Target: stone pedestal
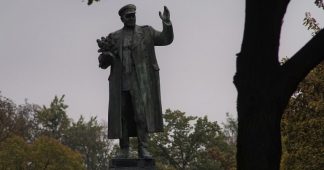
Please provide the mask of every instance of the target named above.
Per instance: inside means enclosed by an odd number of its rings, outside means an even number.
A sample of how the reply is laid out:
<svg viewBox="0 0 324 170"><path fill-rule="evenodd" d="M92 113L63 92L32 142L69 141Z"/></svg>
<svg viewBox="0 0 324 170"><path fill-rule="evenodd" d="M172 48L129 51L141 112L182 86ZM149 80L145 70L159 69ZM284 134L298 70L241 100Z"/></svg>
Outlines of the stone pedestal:
<svg viewBox="0 0 324 170"><path fill-rule="evenodd" d="M153 159L111 159L109 162L109 170L156 170L155 165L155 160Z"/></svg>

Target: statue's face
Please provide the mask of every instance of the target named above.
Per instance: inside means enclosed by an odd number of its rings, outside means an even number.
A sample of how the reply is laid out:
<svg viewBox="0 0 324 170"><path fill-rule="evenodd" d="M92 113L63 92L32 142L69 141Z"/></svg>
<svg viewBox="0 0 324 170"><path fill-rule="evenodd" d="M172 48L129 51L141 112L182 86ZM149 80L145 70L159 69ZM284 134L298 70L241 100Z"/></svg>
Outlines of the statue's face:
<svg viewBox="0 0 324 170"><path fill-rule="evenodd" d="M136 21L136 17L135 13L127 13L129 14L124 14L122 17L122 21L126 27L135 27Z"/></svg>

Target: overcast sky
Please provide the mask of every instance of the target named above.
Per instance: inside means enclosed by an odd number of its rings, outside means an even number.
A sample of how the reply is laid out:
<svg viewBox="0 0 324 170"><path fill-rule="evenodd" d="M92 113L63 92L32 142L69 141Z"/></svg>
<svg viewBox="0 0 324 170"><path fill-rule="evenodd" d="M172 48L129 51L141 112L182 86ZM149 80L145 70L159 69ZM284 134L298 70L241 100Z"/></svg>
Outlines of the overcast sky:
<svg viewBox="0 0 324 170"><path fill-rule="evenodd" d="M210 120L220 122L225 121L225 113L228 112L236 116L236 97L237 93L232 81L235 70L235 54L239 52L243 34L245 4L243 0L202 0L165 0L161 1L143 0L103 0L90 6L80 0L9 0L1 2L0 9L0 90L2 95L11 98L16 104L23 104L27 97L28 102L43 105L48 105L55 95L66 95L65 102L69 106L67 114L75 120L81 115L87 117L96 116L101 120L107 121L108 103L108 70L101 70L98 66L97 39L121 28L122 24L118 15L118 10L123 6L129 3L137 5L137 25L150 25L161 31L162 25L158 13L165 5L169 8L174 29L175 39L171 45L163 47L155 47L160 69L162 101L163 110L169 108L173 110L178 109L192 115L200 116L207 115ZM297 0L292 0L288 9L285 19L281 38L280 56L291 56L311 38L311 32L301 25L306 11L310 11L322 23L324 11L314 6L313 1Z"/></svg>

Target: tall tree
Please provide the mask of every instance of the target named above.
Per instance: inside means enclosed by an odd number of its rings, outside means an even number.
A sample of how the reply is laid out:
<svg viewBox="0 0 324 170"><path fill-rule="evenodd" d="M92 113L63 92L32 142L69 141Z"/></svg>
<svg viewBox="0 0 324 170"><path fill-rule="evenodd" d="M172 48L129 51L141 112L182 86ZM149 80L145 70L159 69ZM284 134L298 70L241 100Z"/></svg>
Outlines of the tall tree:
<svg viewBox="0 0 324 170"><path fill-rule="evenodd" d="M13 134L20 136L27 140L32 141L34 138L37 132L36 125L34 118L35 113L39 110L39 106L34 104L31 104L26 101L25 104L17 106L12 100L6 97L0 95L0 142L4 140L8 137Z"/></svg>
<svg viewBox="0 0 324 170"><path fill-rule="evenodd" d="M320 31L302 48L286 62L281 66L278 60L281 27L283 18L290 0L256 1L258 0L246 0L246 11L244 32L241 50L237 55L237 71L234 77L234 83L238 92L237 102L238 120L237 161L237 167L239 170L244 169L252 170L256 169L269 170L279 169L281 156L281 143L280 124L282 115L290 97L296 89L298 84L302 81L309 72L324 59L324 54L322 51L322 45L324 42L324 30Z"/></svg>
<svg viewBox="0 0 324 170"><path fill-rule="evenodd" d="M321 169L324 165L324 89L324 61L313 70L309 74L299 85L295 94L291 99L282 120L282 127L283 145L284 145L281 169L286 170L292 169L305 170L314 170Z"/></svg>
<svg viewBox="0 0 324 170"><path fill-rule="evenodd" d="M324 125L324 60L318 66L313 69L299 85L295 93L291 98L282 120L283 154L281 164L281 169L286 170L292 169L309 170L314 170L321 169L324 165ZM311 35L316 35L320 30L319 25L313 17L307 12L303 23L308 29L313 31ZM324 8L322 1L315 1L315 4L319 7Z"/></svg>
<svg viewBox="0 0 324 170"><path fill-rule="evenodd" d="M42 137L37 138L31 147L31 165L28 165L33 169L46 169L50 170L67 169L72 169L85 170L85 169L81 155L76 151L74 151L70 148L60 143L58 140L44 136L40 136Z"/></svg>
<svg viewBox="0 0 324 170"><path fill-rule="evenodd" d="M77 122L72 124L72 125L66 132L66 134L63 139L63 143L71 148L80 152L84 159L86 166L88 170L108 169L108 164L109 156L112 145L112 140L109 140L107 134L107 126L102 125L98 123L96 117L91 117L89 121L85 121L82 115Z"/></svg>
<svg viewBox="0 0 324 170"><path fill-rule="evenodd" d="M112 145L112 141L108 139L107 132L107 126L104 124L98 123L96 117L91 117L89 121L85 121L82 115L77 122L72 122L65 111L68 106L64 103L64 96L58 98L56 95L49 107L44 106L40 108L38 105L26 103L18 106L8 98L4 97L0 95L0 157L0 163L0 169L26 169L26 162L31 162L31 159L23 159L27 154L29 158L41 159L39 158L47 154L58 154L55 152L62 152L62 155L58 156L63 158L56 161L61 161L65 167L63 159L65 157L73 156L73 153L69 152L69 148L80 152L83 159L79 158L88 170L101 169L108 169L108 161ZM37 165L32 163L33 169L38 169L46 164L44 161L42 165L39 161ZM52 143L52 150L46 150L46 147L41 150L36 150L41 148L36 148L48 145L49 149L50 149ZM34 149L34 151L24 150L24 148L28 145ZM42 156L31 157L35 154L42 155ZM65 165L70 167L70 164ZM18 168L12 168L13 166Z"/></svg>
<svg viewBox="0 0 324 170"><path fill-rule="evenodd" d="M36 123L34 115L35 117L36 112L38 112L40 108L39 106L35 104L31 104L26 101L25 104L21 105L18 106L15 112L14 124L14 128L12 133L19 136L24 138L27 141L34 141L36 136L37 136L38 132L37 125L37 121Z"/></svg>
<svg viewBox="0 0 324 170"><path fill-rule="evenodd" d="M13 135L0 143L0 169L7 170L19 169L26 170L45 169L49 170L66 169L76 169L81 170L85 169L81 156L78 152L74 151L60 143L55 139L43 136L38 138L32 143L27 144L27 143L23 138L18 136Z"/></svg>
<svg viewBox="0 0 324 170"><path fill-rule="evenodd" d="M14 136L7 137L4 141L0 142L0 169L6 170L21 169L27 169L30 155L29 152L29 148L27 144L22 137L16 136L12 135Z"/></svg>
<svg viewBox="0 0 324 170"><path fill-rule="evenodd" d="M15 120L15 114L17 107L13 102L13 101L1 95L1 92L0 95L0 142L4 141L12 132L14 128L15 124L14 118Z"/></svg>
<svg viewBox="0 0 324 170"><path fill-rule="evenodd" d="M224 129L223 131L226 137L227 142L231 145L234 146L236 146L237 137L238 129L238 124L237 119L236 119L231 115L228 113L226 113L226 116L227 118L225 123L223 123Z"/></svg>
<svg viewBox="0 0 324 170"><path fill-rule="evenodd" d="M164 126L164 132L151 135L151 147L150 149L156 158L158 167L162 169L209 169L222 170L220 169L229 170L234 169L235 165L235 161L234 157L235 153L235 147L229 144L222 128L215 122L208 121L207 117L200 117L186 116L184 112L167 110L164 116L165 123Z"/></svg>
<svg viewBox="0 0 324 170"><path fill-rule="evenodd" d="M35 119L39 129L39 134L37 135L44 135L52 137L61 141L63 136L64 136L65 131L70 127L70 120L66 114L66 110L68 106L64 103L64 95L59 98L56 95L55 97L52 102L51 101L50 107L43 106L43 108L36 112Z"/></svg>

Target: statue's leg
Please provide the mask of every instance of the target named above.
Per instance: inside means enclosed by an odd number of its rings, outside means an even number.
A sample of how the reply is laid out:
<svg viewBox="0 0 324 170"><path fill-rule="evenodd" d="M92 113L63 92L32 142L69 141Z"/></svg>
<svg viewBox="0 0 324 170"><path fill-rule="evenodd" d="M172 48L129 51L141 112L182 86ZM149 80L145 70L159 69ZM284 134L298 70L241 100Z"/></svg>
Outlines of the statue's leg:
<svg viewBox="0 0 324 170"><path fill-rule="evenodd" d="M138 154L139 158L150 159L152 158L152 156L147 149L148 149L148 134L146 128L137 127L138 139Z"/></svg>
<svg viewBox="0 0 324 170"><path fill-rule="evenodd" d="M122 114L122 136L119 140L120 150L117 156L119 158L128 158L129 154L129 139L127 123L128 119L127 117L129 110L129 109L131 106L131 98L129 92L122 92L122 106L121 110Z"/></svg>
<svg viewBox="0 0 324 170"><path fill-rule="evenodd" d="M149 153L147 149L148 147L148 138L147 125L146 118L144 110L144 104L143 104L139 94L138 95L138 91L134 90L132 91L131 92L131 96L133 104L134 110L134 118L136 123L138 142L138 154L139 158L150 159L152 158L151 154Z"/></svg>

